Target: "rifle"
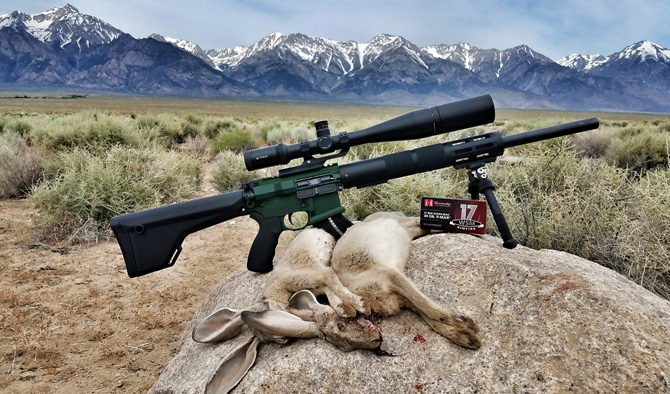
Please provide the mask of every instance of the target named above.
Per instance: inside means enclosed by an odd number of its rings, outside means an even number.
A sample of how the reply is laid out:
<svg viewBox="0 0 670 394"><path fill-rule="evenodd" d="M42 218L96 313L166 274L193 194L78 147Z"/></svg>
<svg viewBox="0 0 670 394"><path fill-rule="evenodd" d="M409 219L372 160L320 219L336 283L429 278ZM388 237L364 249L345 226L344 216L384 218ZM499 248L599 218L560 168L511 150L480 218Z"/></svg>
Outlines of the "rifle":
<svg viewBox="0 0 670 394"><path fill-rule="evenodd" d="M516 244L493 194L493 186L486 176L484 164L493 162L506 148L598 128L598 119L592 118L503 137L498 131L341 165L324 163L328 160L346 155L350 147L366 143L417 139L490 123L495 119L495 111L491 97L487 95L417 110L362 130L332 136L326 121L315 123L317 138L291 145L282 144L246 151L244 157L246 168L252 170L288 163L297 158L304 159L301 165L280 170L278 176L260 179L243 185L240 190L113 217L110 224L122 251L129 276L135 277L173 266L182 250L181 243L189 234L236 217L247 215L259 223L259 231L250 249L246 267L252 272L268 272L272 270L272 262L280 234L285 230L299 230L309 225L324 229L337 239L353 224L344 216L338 193L347 188L360 188L384 183L391 179L453 166L470 170L470 192L474 199L481 193L485 195L504 241L504 247L513 248ZM298 212L306 213L307 221L303 226L290 226L283 220ZM333 154L316 158L314 156L337 152Z"/></svg>

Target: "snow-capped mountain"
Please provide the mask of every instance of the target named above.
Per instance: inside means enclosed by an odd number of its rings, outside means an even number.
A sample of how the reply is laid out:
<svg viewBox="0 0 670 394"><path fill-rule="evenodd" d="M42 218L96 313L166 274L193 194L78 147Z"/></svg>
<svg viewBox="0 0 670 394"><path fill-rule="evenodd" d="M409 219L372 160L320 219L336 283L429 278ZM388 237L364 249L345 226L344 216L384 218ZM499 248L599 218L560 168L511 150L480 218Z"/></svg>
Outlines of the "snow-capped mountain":
<svg viewBox="0 0 670 394"><path fill-rule="evenodd" d="M591 55L571 54L558 60L557 63L563 66L580 71L588 71L593 68L598 66L608 61L610 59L607 57L599 54Z"/></svg>
<svg viewBox="0 0 670 394"><path fill-rule="evenodd" d="M158 41L168 43L196 56L204 61L212 67L216 67L215 63L212 60L208 54L198 45L189 41L168 37L163 36L159 34L155 34L150 35L149 38Z"/></svg>
<svg viewBox="0 0 670 394"><path fill-rule="evenodd" d="M93 16L82 14L70 4L35 15L30 15L17 11L0 17L0 80L4 84L36 85L41 88L62 89L84 89L96 91L129 92L147 94L178 95L220 95L253 97L255 92L226 77L206 63L171 44L147 38L138 40Z"/></svg>
<svg viewBox="0 0 670 394"><path fill-rule="evenodd" d="M105 44L109 43L120 36L123 32L95 17L82 14L69 3L62 7L56 7L42 13L31 15L16 11L8 15L0 16L0 28L24 26L26 31L41 41L47 43L55 43L63 48L69 46L80 50L94 45Z"/></svg>
<svg viewBox="0 0 670 394"><path fill-rule="evenodd" d="M220 69L235 68L247 60L260 54L268 54L272 53L277 56L284 56L290 54L304 61L319 65L322 70L344 75L361 69L366 64L375 59L383 51L392 47L409 43L401 37L386 35L381 35L376 37L368 43L359 44L353 41L341 42L324 38L316 38L297 33L287 35L276 32L263 38L251 46L230 48L206 51Z"/></svg>
<svg viewBox="0 0 670 394"><path fill-rule="evenodd" d="M315 38L299 34L286 35L279 33L274 33L249 46L206 51L216 65L222 70L235 68L254 58L266 56L274 56L279 59L290 54L304 61L320 65L320 69L343 76L357 72L369 65L379 58L395 51L399 51L418 67L429 69L428 63L443 60L454 62L475 73L492 71L491 75L498 79L502 73L515 68L511 66L523 61L529 64L554 64L552 60L524 45L501 51L493 49L481 50L464 42L454 45L436 45L420 48L402 37L384 34L375 37L367 43L342 42L321 38Z"/></svg>
<svg viewBox="0 0 670 394"><path fill-rule="evenodd" d="M466 43L459 43L454 45L435 45L424 47L423 51L436 58L453 61L463 66L467 69L473 72L479 72L485 70L491 70L496 69L495 74L499 77L505 66L513 64L520 60L538 64L550 64L554 62L551 59L533 50L524 44L510 49L503 50L491 49L483 50Z"/></svg>
<svg viewBox="0 0 670 394"><path fill-rule="evenodd" d="M197 44L156 34L144 39L136 39L95 17L82 14L70 4L34 15L17 12L0 16L0 84L44 87L147 94L278 98L423 105L432 105L487 93L492 94L498 108L531 108L670 112L670 50L648 41L641 41L609 56L574 54L555 62L525 45L503 50L478 48L466 43L420 47L400 36L381 34L364 43L343 42L300 34L273 33L250 46L203 50Z"/></svg>
<svg viewBox="0 0 670 394"><path fill-rule="evenodd" d="M621 65L630 65L642 63L649 65L660 65L664 67L670 67L670 50L652 42L645 40L636 43L625 48L621 51L608 56L596 55L586 55L572 54L558 60L557 63L570 68L585 72L596 71L600 68L610 68L614 64Z"/></svg>
<svg viewBox="0 0 670 394"><path fill-rule="evenodd" d="M586 71L586 75L618 81L623 85L622 93L627 101L631 96L639 100L662 103L662 112L670 112L670 50L648 41L641 41L625 48L621 51L608 56L608 60Z"/></svg>
<svg viewBox="0 0 670 394"><path fill-rule="evenodd" d="M645 40L636 43L623 49L622 51L614 54L609 57L612 61L640 62L651 63L658 63L670 65L670 50L662 47L649 41Z"/></svg>

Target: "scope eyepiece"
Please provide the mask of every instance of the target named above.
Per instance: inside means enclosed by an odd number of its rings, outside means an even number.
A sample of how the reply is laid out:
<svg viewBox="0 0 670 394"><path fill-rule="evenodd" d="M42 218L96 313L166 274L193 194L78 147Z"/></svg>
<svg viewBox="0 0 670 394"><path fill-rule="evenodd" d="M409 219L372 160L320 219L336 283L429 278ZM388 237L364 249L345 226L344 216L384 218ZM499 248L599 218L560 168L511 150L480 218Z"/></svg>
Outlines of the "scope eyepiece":
<svg viewBox="0 0 670 394"><path fill-rule="evenodd" d="M288 164L291 160L288 154L288 146L284 144L276 144L278 145L271 146L245 151L243 156L247 170L252 171L252 170L265 168L282 164Z"/></svg>

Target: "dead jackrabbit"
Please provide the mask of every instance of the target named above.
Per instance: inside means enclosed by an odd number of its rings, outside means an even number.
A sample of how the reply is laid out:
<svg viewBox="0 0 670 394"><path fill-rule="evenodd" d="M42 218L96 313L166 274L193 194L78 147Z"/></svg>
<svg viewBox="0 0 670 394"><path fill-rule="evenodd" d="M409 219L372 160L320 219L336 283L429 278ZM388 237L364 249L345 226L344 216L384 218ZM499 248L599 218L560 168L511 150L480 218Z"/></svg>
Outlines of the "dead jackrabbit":
<svg viewBox="0 0 670 394"><path fill-rule="evenodd" d="M394 315L404 306L415 311L437 332L461 346L477 350L481 345L478 335L478 326L471 318L453 314L426 297L404 273L411 240L428 232L419 227L419 219L395 213L379 213L372 215L348 229L338 242L333 251L331 260L332 268L336 273L342 285L363 299L367 313L373 312L382 315Z"/></svg>
<svg viewBox="0 0 670 394"><path fill-rule="evenodd" d="M230 352L207 385L207 392L228 392L238 383L254 363L259 343L270 341L285 343L291 338L323 337L343 350L379 348L382 338L378 324L364 316L373 313L381 315L394 315L403 307L412 308L436 331L461 346L478 350L480 346L477 324L470 318L452 314L425 296L403 272L408 257L411 240L428 232L419 228L418 218L410 218L396 213L381 213L373 215L349 228L336 245L333 238L324 231L317 229L304 230L291 243L268 278L264 294L266 298L264 302L241 311L224 308L209 316L193 330L193 339L199 342L214 342L232 338L248 326L249 332L235 349ZM320 304L309 290L326 295L331 306ZM357 318L345 318L361 313Z"/></svg>

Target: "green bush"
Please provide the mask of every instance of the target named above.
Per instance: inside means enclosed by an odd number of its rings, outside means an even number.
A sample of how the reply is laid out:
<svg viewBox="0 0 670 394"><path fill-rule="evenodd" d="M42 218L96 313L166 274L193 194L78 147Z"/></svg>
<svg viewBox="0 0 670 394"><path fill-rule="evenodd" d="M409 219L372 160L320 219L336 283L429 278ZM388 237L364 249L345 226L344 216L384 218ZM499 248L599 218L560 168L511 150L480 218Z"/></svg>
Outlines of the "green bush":
<svg viewBox="0 0 670 394"><path fill-rule="evenodd" d="M38 149L28 144L24 138L17 134L10 132L0 134L0 199L24 197L29 192L30 188L40 180L43 168L42 163L42 156Z"/></svg>
<svg viewBox="0 0 670 394"><path fill-rule="evenodd" d="M624 203L629 190L625 172L607 165L601 161L578 161L573 152L566 150L558 153L545 152L542 156L514 165L492 165L492 176L497 188L496 193L514 235L523 245L538 249L548 248L565 251L596 261L609 261L612 246L619 242L617 235L626 224L627 214L619 205Z"/></svg>
<svg viewBox="0 0 670 394"><path fill-rule="evenodd" d="M281 130L281 125L276 121L267 121L260 126L260 133L262 138L269 143L270 143L269 138L269 133L276 130Z"/></svg>
<svg viewBox="0 0 670 394"><path fill-rule="evenodd" d="M34 130L31 134L36 142L53 151L66 151L81 147L91 152L100 153L118 145L132 147L140 147L144 141L137 129L127 121L114 116L96 113L81 113L70 116L55 118L40 128Z"/></svg>
<svg viewBox="0 0 670 394"><path fill-rule="evenodd" d="M615 131L612 129L602 125L599 129L586 132L575 135L574 138L575 149L579 158L597 158L605 156L610 146L612 141L615 137Z"/></svg>
<svg viewBox="0 0 670 394"><path fill-rule="evenodd" d="M137 117L136 124L138 129L146 138L151 140L155 139L163 145L168 147L178 143L184 140L182 125L176 117L166 114L160 114L158 115L142 115Z"/></svg>
<svg viewBox="0 0 670 394"><path fill-rule="evenodd" d="M514 165L498 164L491 166L492 177L497 186L496 194L513 233L521 244L537 249L552 249L564 251L580 256L616 270L663 297L670 298L670 261L668 247L670 243L670 215L668 195L670 195L670 171L666 169L652 170L644 176L630 177L626 170L609 165L603 160L578 160L568 145L559 151L545 151L539 156ZM494 226L489 226L489 231L496 232Z"/></svg>
<svg viewBox="0 0 670 394"><path fill-rule="evenodd" d="M220 134L231 130L238 129L242 127L240 123L230 118L225 118L221 119L211 119L206 122L204 129L204 133L206 137L211 139L214 138Z"/></svg>
<svg viewBox="0 0 670 394"><path fill-rule="evenodd" d="M269 130L265 136L265 138L268 144L275 144L282 143L284 139L284 131L278 128L276 129Z"/></svg>
<svg viewBox="0 0 670 394"><path fill-rule="evenodd" d="M638 133L628 134L622 134L621 138L614 139L611 143L607 152L606 156L609 161L618 167L630 170L631 172L643 174L647 171L656 167L663 166L667 166L670 155L670 133L660 132L646 129Z"/></svg>
<svg viewBox="0 0 670 394"><path fill-rule="evenodd" d="M212 172L212 182L220 193L239 189L241 184L257 179L260 177L256 171L247 171L245 166L243 157L241 154L229 151L223 151L216 156L216 163Z"/></svg>
<svg viewBox="0 0 670 394"><path fill-rule="evenodd" d="M212 151L215 153L226 151L240 152L255 148L258 146L255 139L250 131L241 129L237 129L218 135L212 142Z"/></svg>
<svg viewBox="0 0 670 394"><path fill-rule="evenodd" d="M670 300L670 208L670 169L655 169L648 172L634 184L631 219L625 233L620 237L626 241L619 245L619 250L626 256L615 269L649 289Z"/></svg>
<svg viewBox="0 0 670 394"><path fill-rule="evenodd" d="M27 137L33 128L30 123L20 119L16 120L10 121L6 123L0 127L0 131L4 131L13 132L23 137Z"/></svg>
<svg viewBox="0 0 670 394"><path fill-rule="evenodd" d="M107 229L110 217L179 201L189 197L199 186L201 179L201 164L196 160L177 153L122 147L114 147L104 154L96 155L86 150L78 148L68 152L61 152L46 164L48 179L33 189L30 198L37 211L34 219L38 229L40 238L47 240L61 240L69 237L78 240L97 239L101 231ZM93 231L80 231L85 229Z"/></svg>
<svg viewBox="0 0 670 394"><path fill-rule="evenodd" d="M313 140L316 136L314 129L310 129L306 127L302 126L298 126L293 128L287 133L290 139L290 142L295 143L307 140Z"/></svg>

